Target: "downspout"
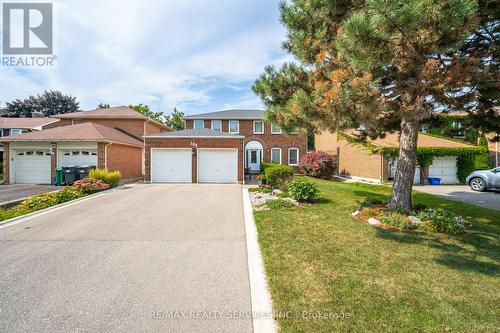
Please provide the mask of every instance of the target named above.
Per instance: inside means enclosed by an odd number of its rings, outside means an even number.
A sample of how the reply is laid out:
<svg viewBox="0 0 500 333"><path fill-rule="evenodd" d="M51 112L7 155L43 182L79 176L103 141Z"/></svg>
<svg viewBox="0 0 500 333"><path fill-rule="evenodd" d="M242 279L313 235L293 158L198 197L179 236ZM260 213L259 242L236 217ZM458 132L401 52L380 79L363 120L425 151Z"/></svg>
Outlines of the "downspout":
<svg viewBox="0 0 500 333"><path fill-rule="evenodd" d="M499 141L497 140L495 144L496 146L495 158L496 166L497 168L499 165Z"/></svg>

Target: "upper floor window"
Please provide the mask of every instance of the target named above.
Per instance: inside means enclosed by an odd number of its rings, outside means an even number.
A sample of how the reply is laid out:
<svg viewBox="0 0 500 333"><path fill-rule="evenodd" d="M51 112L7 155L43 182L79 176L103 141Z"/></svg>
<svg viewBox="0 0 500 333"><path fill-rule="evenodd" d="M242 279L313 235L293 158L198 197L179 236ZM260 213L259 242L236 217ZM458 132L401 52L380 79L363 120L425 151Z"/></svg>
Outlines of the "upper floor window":
<svg viewBox="0 0 500 333"><path fill-rule="evenodd" d="M298 165L299 157L299 149L297 148L290 148L288 151L288 164L291 166L296 166Z"/></svg>
<svg viewBox="0 0 500 333"><path fill-rule="evenodd" d="M279 148L272 148L271 151L271 161L272 163L276 163L281 164L281 149Z"/></svg>
<svg viewBox="0 0 500 333"><path fill-rule="evenodd" d="M0 129L0 137L3 137L3 129Z"/></svg>
<svg viewBox="0 0 500 333"><path fill-rule="evenodd" d="M10 129L10 136L21 134L22 134L22 129Z"/></svg>
<svg viewBox="0 0 500 333"><path fill-rule="evenodd" d="M237 120L230 120L229 123L229 133L238 134L239 132L239 121Z"/></svg>
<svg viewBox="0 0 500 333"><path fill-rule="evenodd" d="M298 128L294 128L288 133L291 134L299 134L299 129Z"/></svg>
<svg viewBox="0 0 500 333"><path fill-rule="evenodd" d="M464 126L463 125L461 122L457 122L453 121L452 126L455 129L460 129Z"/></svg>
<svg viewBox="0 0 500 333"><path fill-rule="evenodd" d="M282 132L281 128L276 124L275 123L271 123L271 134L281 134Z"/></svg>
<svg viewBox="0 0 500 333"><path fill-rule="evenodd" d="M204 127L204 120L194 120L193 124L193 128L196 129L203 129Z"/></svg>
<svg viewBox="0 0 500 333"><path fill-rule="evenodd" d="M222 129L222 124L221 120L212 120L211 123L211 128L212 130L221 131Z"/></svg>
<svg viewBox="0 0 500 333"><path fill-rule="evenodd" d="M253 123L253 133L256 134L264 134L264 122L260 120L255 120Z"/></svg>

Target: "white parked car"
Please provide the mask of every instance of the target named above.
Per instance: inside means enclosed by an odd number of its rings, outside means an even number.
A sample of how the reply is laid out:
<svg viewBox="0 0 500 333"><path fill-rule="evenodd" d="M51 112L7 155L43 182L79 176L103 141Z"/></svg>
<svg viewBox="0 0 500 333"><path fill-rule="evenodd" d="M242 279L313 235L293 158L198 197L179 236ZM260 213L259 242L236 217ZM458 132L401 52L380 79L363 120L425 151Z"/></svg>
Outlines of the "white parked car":
<svg viewBox="0 0 500 333"><path fill-rule="evenodd" d="M490 189L500 189L500 167L490 170L478 170L471 173L466 179L466 183L470 186L472 190L477 191L484 191Z"/></svg>

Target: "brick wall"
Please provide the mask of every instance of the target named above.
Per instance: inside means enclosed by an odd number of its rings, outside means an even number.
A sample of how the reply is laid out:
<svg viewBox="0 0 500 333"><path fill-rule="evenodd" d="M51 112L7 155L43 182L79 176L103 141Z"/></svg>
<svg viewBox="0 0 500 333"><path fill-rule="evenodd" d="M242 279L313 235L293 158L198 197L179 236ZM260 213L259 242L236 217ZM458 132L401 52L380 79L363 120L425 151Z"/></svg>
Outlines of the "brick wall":
<svg viewBox="0 0 500 333"><path fill-rule="evenodd" d="M128 146L115 143L107 146L107 169L111 171L119 170L124 180L131 179L137 179L142 177L142 147Z"/></svg>
<svg viewBox="0 0 500 333"><path fill-rule="evenodd" d="M101 142L102 143L98 143L98 160L97 167L100 169L105 169L106 166L105 147L106 144Z"/></svg>
<svg viewBox="0 0 500 333"><path fill-rule="evenodd" d="M117 128L141 140L145 130L144 125L145 120L137 119L75 119L74 124L82 123L87 122L91 122L105 126L113 128Z"/></svg>
<svg viewBox="0 0 500 333"><path fill-rule="evenodd" d="M382 178L387 177L387 172L383 170L388 162L380 154L372 154L368 149L351 144L344 140L339 140L337 144L339 148L339 154L337 157L339 165L339 173L343 175L363 178L367 178L379 180Z"/></svg>
<svg viewBox="0 0 500 333"><path fill-rule="evenodd" d="M245 136L245 144L251 141L257 141L263 145L263 162L271 162L271 148L281 148L282 152L282 164L288 164L288 148L299 148L299 159L307 153L307 136L300 134L271 134L271 123L265 123L264 128L264 134L253 134L253 120L239 120L239 135ZM229 132L229 120L222 120L222 132ZM193 129L193 120L186 120L186 129ZM211 128L211 120L205 120L204 124L205 128Z"/></svg>
<svg viewBox="0 0 500 333"><path fill-rule="evenodd" d="M238 138L225 139L217 138L146 138L145 163L145 181L151 181L151 148L192 148L191 144L193 143L197 144L198 148L238 148L238 181L242 182L244 177L243 172L243 144L242 139ZM192 158L192 175L193 183L197 183L197 153Z"/></svg>
<svg viewBox="0 0 500 333"><path fill-rule="evenodd" d="M72 124L72 123L71 119L62 119L56 122L45 125L42 128L42 130L54 128L62 126L67 126ZM55 118L54 120L56 120Z"/></svg>

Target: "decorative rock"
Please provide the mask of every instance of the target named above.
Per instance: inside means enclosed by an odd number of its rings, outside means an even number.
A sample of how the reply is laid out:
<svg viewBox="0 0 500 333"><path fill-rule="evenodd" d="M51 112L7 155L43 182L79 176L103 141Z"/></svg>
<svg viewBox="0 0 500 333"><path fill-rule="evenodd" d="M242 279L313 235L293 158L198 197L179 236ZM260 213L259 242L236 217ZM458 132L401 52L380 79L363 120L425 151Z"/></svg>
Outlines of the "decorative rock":
<svg viewBox="0 0 500 333"><path fill-rule="evenodd" d="M368 223L371 225L377 225L381 224L381 222L374 218L370 218L369 220L368 218Z"/></svg>
<svg viewBox="0 0 500 333"><path fill-rule="evenodd" d="M353 215L351 216L356 216L360 214L360 212L361 211L357 210L351 214Z"/></svg>
<svg viewBox="0 0 500 333"><path fill-rule="evenodd" d="M411 223L416 224L422 224L422 222L418 217L414 216L410 216L408 217Z"/></svg>
<svg viewBox="0 0 500 333"><path fill-rule="evenodd" d="M278 189L274 189L272 192L272 195L278 196L276 195L280 194L284 192Z"/></svg>

